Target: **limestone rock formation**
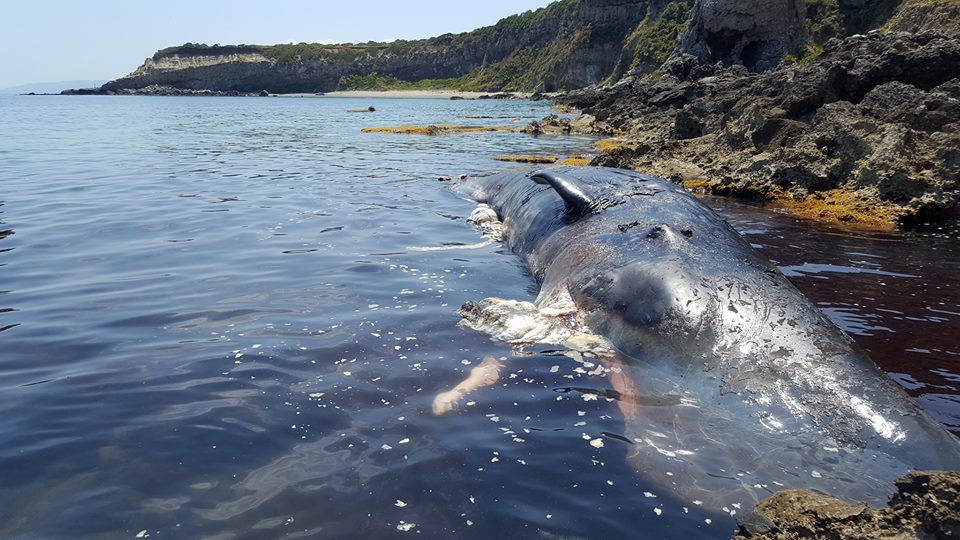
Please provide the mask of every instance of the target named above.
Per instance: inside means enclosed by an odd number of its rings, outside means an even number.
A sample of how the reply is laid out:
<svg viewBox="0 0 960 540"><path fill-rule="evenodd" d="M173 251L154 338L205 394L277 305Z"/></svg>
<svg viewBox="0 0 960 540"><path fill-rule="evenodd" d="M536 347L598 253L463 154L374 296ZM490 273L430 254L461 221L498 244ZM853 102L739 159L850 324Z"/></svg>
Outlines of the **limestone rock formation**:
<svg viewBox="0 0 960 540"><path fill-rule="evenodd" d="M715 192L748 194L768 199L812 217L873 225L906 224L943 215L960 199L960 108L960 41L940 34L874 33L829 42L821 57L805 65L787 64L761 74L750 74L744 66L701 65L688 55L669 65L661 78L647 77L605 90L596 89L570 94L565 101L580 108L625 141L620 149L599 156L595 164L624 166L672 177Z"/></svg>
<svg viewBox="0 0 960 540"><path fill-rule="evenodd" d="M935 31L947 34L960 35L960 1L954 0L905 0L899 7L889 24L889 30L896 31L918 32L923 31Z"/></svg>
<svg viewBox="0 0 960 540"><path fill-rule="evenodd" d="M803 0L698 0L693 8L692 17L688 28L681 38L678 52L690 54L703 63L744 64L750 71L762 71L776 66L787 54L801 51L807 38L804 25L806 9Z"/></svg>

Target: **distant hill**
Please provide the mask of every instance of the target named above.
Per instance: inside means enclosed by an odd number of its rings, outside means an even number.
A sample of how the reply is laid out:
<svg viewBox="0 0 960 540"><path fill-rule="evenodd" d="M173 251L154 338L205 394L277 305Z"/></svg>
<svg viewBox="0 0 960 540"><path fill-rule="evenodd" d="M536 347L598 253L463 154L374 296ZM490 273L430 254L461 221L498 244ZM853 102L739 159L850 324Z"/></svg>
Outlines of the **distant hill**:
<svg viewBox="0 0 960 540"><path fill-rule="evenodd" d="M104 85L103 93L136 92L152 86L177 89L228 92L258 92L265 90L273 93L324 92L340 89L433 88L486 91L558 90L578 88L607 79L615 80L631 65L623 41L648 15L651 7L667 0L559 0L546 7L507 17L494 25L459 34L447 34L424 40L353 44L225 45L186 44L158 51L133 73Z"/></svg>
<svg viewBox="0 0 960 540"><path fill-rule="evenodd" d="M94 88L102 85L107 81L101 80L73 80L66 81L39 83L33 83L21 85L0 89L0 94L25 94L33 92L39 94L49 93L50 94L57 94L64 90L74 88Z"/></svg>

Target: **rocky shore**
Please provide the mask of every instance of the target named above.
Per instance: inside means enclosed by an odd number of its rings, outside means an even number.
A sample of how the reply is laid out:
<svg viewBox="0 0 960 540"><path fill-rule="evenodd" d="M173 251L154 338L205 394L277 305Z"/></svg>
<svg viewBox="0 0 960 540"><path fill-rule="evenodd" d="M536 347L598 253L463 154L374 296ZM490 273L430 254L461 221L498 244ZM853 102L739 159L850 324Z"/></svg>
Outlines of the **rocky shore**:
<svg viewBox="0 0 960 540"><path fill-rule="evenodd" d="M756 510L740 520L740 530L734 535L733 539L778 540L794 540L827 538L835 540L885 539L898 540L943 539L960 537L960 472L910 472L896 481L897 492L891 497L887 508L873 509L862 503L847 502L816 492L804 490L784 490L757 505Z"/></svg>
<svg viewBox="0 0 960 540"><path fill-rule="evenodd" d="M199 96L222 97L240 97L263 96L270 95L266 91L254 92L244 92L233 90L226 91L205 89L192 89L158 85L151 85L140 88L125 88L113 89L97 88L64 90L60 95L128 95L151 96Z"/></svg>
<svg viewBox="0 0 960 540"><path fill-rule="evenodd" d="M772 201L791 211L818 219L877 227L903 226L944 216L956 205L960 191L960 40L955 34L872 31L868 34L827 41L819 57L803 62L784 62L762 73L752 73L743 64L703 63L693 55L679 50L656 74L627 80L609 88L589 88L567 94L561 102L583 109L583 116L568 123L555 118L531 127L534 132L566 131L614 135L593 164L635 168L687 183L688 187L720 193L750 196Z"/></svg>

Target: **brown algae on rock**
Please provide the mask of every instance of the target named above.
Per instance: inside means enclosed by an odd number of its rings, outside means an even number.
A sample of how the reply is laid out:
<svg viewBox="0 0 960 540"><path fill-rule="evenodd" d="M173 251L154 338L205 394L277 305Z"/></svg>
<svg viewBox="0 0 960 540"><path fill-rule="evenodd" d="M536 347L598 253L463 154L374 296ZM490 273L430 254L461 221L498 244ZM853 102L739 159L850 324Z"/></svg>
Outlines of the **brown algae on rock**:
<svg viewBox="0 0 960 540"><path fill-rule="evenodd" d="M584 156L569 156L559 162L558 165L577 166L586 166L590 165L591 158Z"/></svg>
<svg viewBox="0 0 960 540"><path fill-rule="evenodd" d="M904 214L903 209L895 204L881 199L873 190L867 189L855 191L843 188L831 189L807 193L796 190L789 191L770 184L735 184L699 178L683 180L683 187L689 191L729 196L746 197L767 201L772 205L794 215L821 221L842 223L851 227L875 230L894 230Z"/></svg>
<svg viewBox="0 0 960 540"><path fill-rule="evenodd" d="M619 137L610 137L612 138L607 138L596 141L595 146L600 152L612 152L624 148L636 146L626 139Z"/></svg>
<svg viewBox="0 0 960 540"><path fill-rule="evenodd" d="M469 133L503 131L513 131L514 128L507 126L479 126L457 125L433 125L419 126L409 125L365 128L360 129L364 133L386 133L401 134L424 135L439 135L453 133Z"/></svg>
<svg viewBox="0 0 960 540"><path fill-rule="evenodd" d="M524 163L547 164L552 164L557 162L559 158L555 156L529 155L501 155L491 158L497 161Z"/></svg>

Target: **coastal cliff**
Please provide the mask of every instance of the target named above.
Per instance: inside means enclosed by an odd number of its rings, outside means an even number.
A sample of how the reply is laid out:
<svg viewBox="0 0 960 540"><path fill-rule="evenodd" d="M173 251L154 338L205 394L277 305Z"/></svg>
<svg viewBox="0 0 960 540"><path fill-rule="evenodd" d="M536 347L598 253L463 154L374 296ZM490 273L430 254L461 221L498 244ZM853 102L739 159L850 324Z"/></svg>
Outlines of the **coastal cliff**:
<svg viewBox="0 0 960 540"><path fill-rule="evenodd" d="M575 131L613 135L592 164L634 168L673 179L692 189L766 200L790 212L821 220L875 228L910 226L948 216L960 198L960 134L960 0L907 0L899 4L881 0L826 2L807 0L803 21L794 14L805 3L798 0L697 0L690 22L669 59L653 74L634 73L614 85L569 92L561 101L584 110L584 116L571 123L552 118L530 127L532 132ZM762 8L776 4L782 7L772 16ZM850 33L879 23L864 35Z"/></svg>
<svg viewBox="0 0 960 540"><path fill-rule="evenodd" d="M422 87L485 91L551 91L584 87L611 77L619 67L625 39L646 16L652 2L644 0L562 0L540 9L508 17L494 25L463 34L447 34L425 40L382 43L327 45L316 44L212 46L188 44L159 51L135 71L100 88L100 93L128 93L152 87L199 91L227 92L314 93L348 88L365 89L364 85L416 83Z"/></svg>

